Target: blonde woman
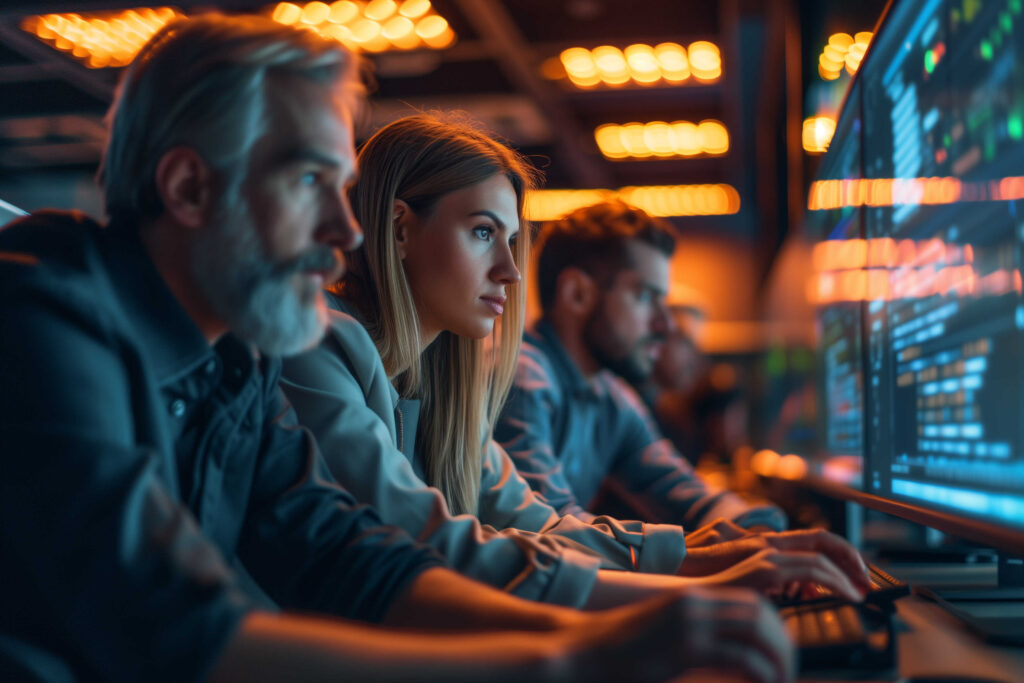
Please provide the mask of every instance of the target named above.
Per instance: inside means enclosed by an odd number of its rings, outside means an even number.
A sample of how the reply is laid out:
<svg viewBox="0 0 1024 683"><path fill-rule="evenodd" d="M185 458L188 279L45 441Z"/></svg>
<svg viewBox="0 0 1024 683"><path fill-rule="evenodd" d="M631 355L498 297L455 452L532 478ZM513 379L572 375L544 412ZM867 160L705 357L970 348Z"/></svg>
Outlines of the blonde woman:
<svg viewBox="0 0 1024 683"><path fill-rule="evenodd" d="M531 490L489 435L512 379L522 332L525 295L522 275L529 248L529 232L522 217L523 197L534 181L534 171L519 155L471 126L426 115L403 118L383 128L366 143L359 155L361 178L352 190L352 206L365 232L364 249L349 255L350 271L333 293L334 312L329 335L318 349L285 362L282 385L304 425L312 429L336 478L359 500L374 506L384 521L398 526L441 551L456 570L525 598L593 609L634 600L665 588L691 584L748 586L767 592L780 591L794 581L814 580L856 600L866 586L865 570L857 553L839 538L825 533L752 535L730 542L687 551L681 527L598 517L590 523L558 514ZM722 532L739 535L731 525L721 524L696 536L712 539Z"/></svg>

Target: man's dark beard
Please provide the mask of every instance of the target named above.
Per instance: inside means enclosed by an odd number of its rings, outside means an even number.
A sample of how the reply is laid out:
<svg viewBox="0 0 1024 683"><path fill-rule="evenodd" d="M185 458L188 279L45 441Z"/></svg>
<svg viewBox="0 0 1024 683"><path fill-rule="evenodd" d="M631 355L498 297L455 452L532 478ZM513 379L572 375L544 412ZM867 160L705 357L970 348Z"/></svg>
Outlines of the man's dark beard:
<svg viewBox="0 0 1024 683"><path fill-rule="evenodd" d="M637 384L646 380L652 372L653 364L644 365L636 353L641 346L651 341L653 337L645 337L638 344L624 352L609 348L607 330L611 327L605 316L603 305L596 310L585 323L583 339L588 350L602 367L618 375L631 384Z"/></svg>

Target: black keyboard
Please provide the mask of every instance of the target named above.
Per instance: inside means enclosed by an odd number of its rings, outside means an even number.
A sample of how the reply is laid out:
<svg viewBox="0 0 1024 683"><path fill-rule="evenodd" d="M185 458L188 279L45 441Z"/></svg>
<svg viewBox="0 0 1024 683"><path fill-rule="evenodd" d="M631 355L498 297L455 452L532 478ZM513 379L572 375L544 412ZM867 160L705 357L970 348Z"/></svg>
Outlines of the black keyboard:
<svg viewBox="0 0 1024 683"><path fill-rule="evenodd" d="M890 606L893 601L910 593L910 585L894 577L875 565L869 562L868 567L872 589L866 597L865 603Z"/></svg>
<svg viewBox="0 0 1024 683"><path fill-rule="evenodd" d="M891 614L874 606L856 605L845 603L836 605L819 603L787 607L780 610L780 615L799 652L800 671L867 669L878 671L891 669L896 664Z"/></svg>
<svg viewBox="0 0 1024 683"><path fill-rule="evenodd" d="M865 597L865 604L874 605L888 609L892 608L892 603L897 599L909 594L910 588L908 584L894 577L873 564L868 563L869 577L872 588ZM816 586L816 595L812 597L780 598L776 599L776 604L781 607L818 604L836 606L847 603L845 599L838 598L827 588L823 586Z"/></svg>

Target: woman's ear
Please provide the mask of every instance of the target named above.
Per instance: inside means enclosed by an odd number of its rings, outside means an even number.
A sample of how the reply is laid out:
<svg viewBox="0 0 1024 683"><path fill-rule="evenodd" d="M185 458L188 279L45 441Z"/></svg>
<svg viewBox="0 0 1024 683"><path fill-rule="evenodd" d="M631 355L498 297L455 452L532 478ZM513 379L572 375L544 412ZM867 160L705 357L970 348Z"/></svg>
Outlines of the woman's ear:
<svg viewBox="0 0 1024 683"><path fill-rule="evenodd" d="M394 235L400 258L405 259L409 245L410 232L414 216L413 212L407 203L400 199L395 199L393 204L392 223Z"/></svg>
<svg viewBox="0 0 1024 683"><path fill-rule="evenodd" d="M175 222L188 228L198 228L204 225L213 202L213 172L198 153L189 147L179 146L167 150L158 161L154 176L155 186L166 214L173 218Z"/></svg>

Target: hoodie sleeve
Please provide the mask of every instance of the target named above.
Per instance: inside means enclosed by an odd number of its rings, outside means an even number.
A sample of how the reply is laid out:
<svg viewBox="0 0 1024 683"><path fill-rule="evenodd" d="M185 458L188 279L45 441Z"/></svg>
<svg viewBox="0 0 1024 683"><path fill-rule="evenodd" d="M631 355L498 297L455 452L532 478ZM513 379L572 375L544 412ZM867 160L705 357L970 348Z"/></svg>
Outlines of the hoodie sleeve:
<svg viewBox="0 0 1024 683"><path fill-rule="evenodd" d="M414 472L407 458L396 448L389 385L382 363L367 333L353 317L333 312L331 332L319 348L285 361L282 386L303 424L314 433L333 476L360 501L374 507L383 521L403 528L416 539L437 549L456 571L524 598L576 607L586 604L595 581L600 559L584 547L553 535L498 531L470 515L451 515L440 491L427 486Z"/></svg>

